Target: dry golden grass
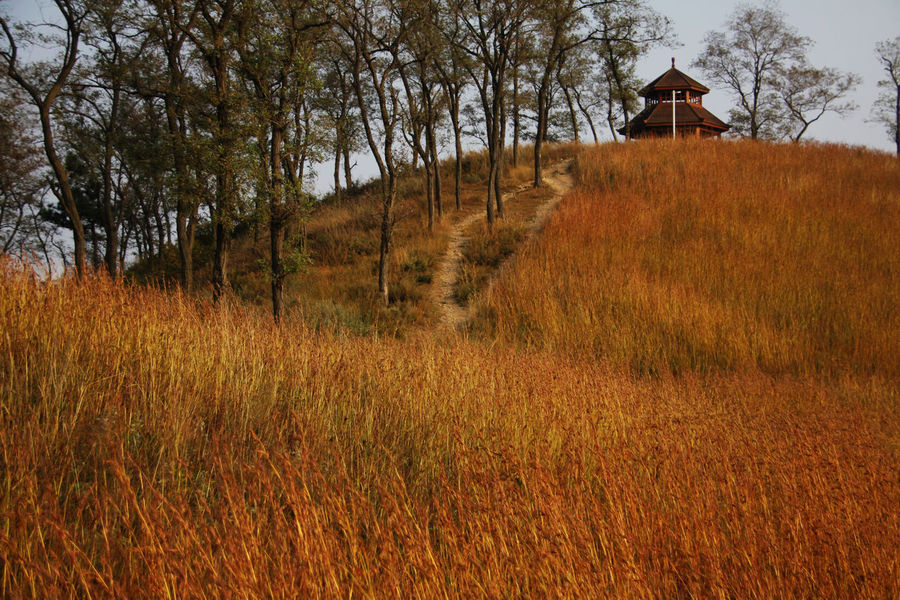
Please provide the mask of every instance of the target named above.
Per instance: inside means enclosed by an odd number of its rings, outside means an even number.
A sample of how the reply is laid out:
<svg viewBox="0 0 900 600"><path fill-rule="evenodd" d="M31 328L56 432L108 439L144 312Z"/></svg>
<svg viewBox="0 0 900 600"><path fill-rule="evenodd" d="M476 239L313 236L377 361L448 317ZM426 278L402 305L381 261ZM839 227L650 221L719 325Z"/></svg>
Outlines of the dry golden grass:
<svg viewBox="0 0 900 600"><path fill-rule="evenodd" d="M634 377L630 361L584 360L587 343L552 351L470 341L463 337L401 339L343 335L307 324L295 313L278 329L262 311L235 306L218 308L171 293L95 280L42 285L4 264L0 279L0 597L275 597L892 598L900 595L900 414L894 356L849 353L838 343L820 347L831 368L822 372L815 356L792 355L793 372L748 360L727 368L660 370L657 377ZM565 202L545 234L565 252L580 245L583 252L615 253L622 242L594 221L595 234L611 243L607 252L573 224L570 243L558 228L570 211L598 212L610 198L583 209L577 194ZM646 152L639 146L596 150L603 162L580 159L585 181L619 165L616 152ZM843 307L851 323L878 316L876 299L855 291L832 301L863 300L869 308ZM762 160L781 148L721 144L708 152ZM508 278L535 278L535 256L551 260L540 244L518 259ZM877 222L858 230L858 260L868 265L869 234L896 235ZM869 171L851 183L869 194L882 157L864 154L859 160ZM807 282L819 276L795 266L808 255L788 254L782 267ZM773 284L747 265L747 294ZM583 286L598 274L566 255ZM855 153L836 149L800 148L812 158ZM859 347L877 338L863 328ZM796 354L818 348L815 344L790 347ZM807 230L831 231L807 218ZM883 201L882 219L890 220L892 207ZM714 218L698 208L697 219Z"/></svg>
<svg viewBox="0 0 900 600"><path fill-rule="evenodd" d="M538 243L518 259L516 269L495 287L482 312L483 326L504 341L557 350L582 358L595 357L641 372L738 370L757 367L771 373L855 372L900 378L900 171L897 160L889 155L835 146L668 141L601 146L578 156L579 190L564 202Z"/></svg>

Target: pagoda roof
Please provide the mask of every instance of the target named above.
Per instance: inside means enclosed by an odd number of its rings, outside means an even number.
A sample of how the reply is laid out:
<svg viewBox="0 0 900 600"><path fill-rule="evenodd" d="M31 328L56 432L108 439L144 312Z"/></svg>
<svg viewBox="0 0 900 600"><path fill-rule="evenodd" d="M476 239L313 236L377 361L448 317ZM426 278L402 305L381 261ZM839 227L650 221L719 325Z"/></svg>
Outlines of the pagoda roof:
<svg viewBox="0 0 900 600"><path fill-rule="evenodd" d="M710 112L699 104L687 103L675 103L675 116L676 126L702 125L722 131L727 131L731 127L723 122ZM646 128L672 127L672 103L659 103L647 107L631 120L631 132L634 134ZM624 127L618 131L625 134Z"/></svg>
<svg viewBox="0 0 900 600"><path fill-rule="evenodd" d="M673 58L673 67L649 83L639 91L639 95L643 97L648 97L651 93L659 91L682 90L690 89L705 94L711 91L707 87L675 68Z"/></svg>

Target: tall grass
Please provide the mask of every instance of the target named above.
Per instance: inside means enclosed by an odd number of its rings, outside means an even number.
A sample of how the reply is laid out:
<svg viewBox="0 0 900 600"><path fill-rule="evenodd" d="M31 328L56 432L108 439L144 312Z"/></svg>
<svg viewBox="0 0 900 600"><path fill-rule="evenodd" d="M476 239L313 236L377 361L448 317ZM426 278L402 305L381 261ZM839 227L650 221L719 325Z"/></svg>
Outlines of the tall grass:
<svg viewBox="0 0 900 600"><path fill-rule="evenodd" d="M806 376L771 378L756 373L638 379L596 363L447 339L439 341L335 337L295 321L275 330L266 316L236 307L215 309L170 293L97 281L39 284L9 267L2 270L0 287L0 597L499 597L890 597L899 594L900 482L896 477L900 438L896 381L850 374L825 383Z"/></svg>
<svg viewBox="0 0 900 600"><path fill-rule="evenodd" d="M97 280L42 283L0 262L0 598L115 597L127 598L280 597L894 598L900 595L900 406L897 382L897 167L893 159L847 148L685 143L600 147L578 157L581 188L563 202L538 244L528 244L482 308L496 337L488 345L462 336L348 336L295 309L277 329L264 311L235 305L218 307L176 293ZM406 249L397 259L415 265L426 260Z"/></svg>
<svg viewBox="0 0 900 600"><path fill-rule="evenodd" d="M482 325L499 339L601 360L639 372L724 371L760 368L769 373L860 373L900 377L900 207L900 164L890 155L837 146L731 143L688 140L603 145L579 154L577 165L580 188L564 202L538 243L522 256L484 304Z"/></svg>

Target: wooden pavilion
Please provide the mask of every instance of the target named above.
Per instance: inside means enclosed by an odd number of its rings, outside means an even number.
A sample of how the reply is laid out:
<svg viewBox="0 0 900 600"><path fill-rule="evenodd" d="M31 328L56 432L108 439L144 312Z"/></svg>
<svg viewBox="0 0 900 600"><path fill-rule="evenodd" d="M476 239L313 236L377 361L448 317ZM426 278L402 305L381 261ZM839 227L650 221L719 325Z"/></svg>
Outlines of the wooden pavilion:
<svg viewBox="0 0 900 600"><path fill-rule="evenodd" d="M675 68L675 59L673 58L671 68L639 91L639 95L645 99L644 109L638 114L624 127L617 130L629 139L652 137L697 136L708 137L717 136L731 128L702 106L702 96L709 93L710 89Z"/></svg>

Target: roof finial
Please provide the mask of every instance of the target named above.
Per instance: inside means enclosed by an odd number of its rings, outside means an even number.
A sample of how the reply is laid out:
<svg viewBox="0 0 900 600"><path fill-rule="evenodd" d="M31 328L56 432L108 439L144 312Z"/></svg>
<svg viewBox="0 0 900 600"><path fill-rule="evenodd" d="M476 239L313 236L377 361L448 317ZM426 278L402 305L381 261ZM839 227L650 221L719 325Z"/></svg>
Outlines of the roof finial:
<svg viewBox="0 0 900 600"><path fill-rule="evenodd" d="M675 68L675 59L676 58L672 57L672 68Z"/></svg>

